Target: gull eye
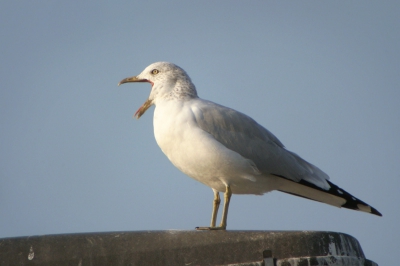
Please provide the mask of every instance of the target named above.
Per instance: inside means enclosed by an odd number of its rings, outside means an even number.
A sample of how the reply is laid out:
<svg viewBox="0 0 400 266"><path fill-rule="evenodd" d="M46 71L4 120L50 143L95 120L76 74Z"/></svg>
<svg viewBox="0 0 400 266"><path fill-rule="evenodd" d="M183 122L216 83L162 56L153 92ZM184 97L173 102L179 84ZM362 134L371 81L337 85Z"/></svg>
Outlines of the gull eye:
<svg viewBox="0 0 400 266"><path fill-rule="evenodd" d="M150 72L154 75L155 75L159 73L159 70L155 69L154 69Z"/></svg>

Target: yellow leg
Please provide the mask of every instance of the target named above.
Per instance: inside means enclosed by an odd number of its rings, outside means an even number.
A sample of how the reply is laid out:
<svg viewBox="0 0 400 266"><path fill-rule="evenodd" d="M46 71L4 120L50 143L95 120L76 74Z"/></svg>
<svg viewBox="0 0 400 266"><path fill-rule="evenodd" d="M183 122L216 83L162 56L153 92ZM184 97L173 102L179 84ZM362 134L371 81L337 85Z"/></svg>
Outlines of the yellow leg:
<svg viewBox="0 0 400 266"><path fill-rule="evenodd" d="M227 186L226 189L226 191L224 195L224 205L222 217L221 222L219 226L222 230L225 230L227 225L227 219L228 211L230 200L232 193L232 192L229 186Z"/></svg>
<svg viewBox="0 0 400 266"><path fill-rule="evenodd" d="M215 227L216 225L216 221L218 213L218 211L221 199L220 201L220 199L219 192L217 190L213 190L214 192L213 209L212 214L210 227Z"/></svg>
<svg viewBox="0 0 400 266"><path fill-rule="evenodd" d="M215 226L218 209L220 203L220 199L218 191L214 191L213 211L212 213L211 226L209 227L196 227L197 230L226 230L227 222L227 218L229 205L232 192L229 186L226 186L226 190L224 194L224 205L222 217L221 222L219 226Z"/></svg>

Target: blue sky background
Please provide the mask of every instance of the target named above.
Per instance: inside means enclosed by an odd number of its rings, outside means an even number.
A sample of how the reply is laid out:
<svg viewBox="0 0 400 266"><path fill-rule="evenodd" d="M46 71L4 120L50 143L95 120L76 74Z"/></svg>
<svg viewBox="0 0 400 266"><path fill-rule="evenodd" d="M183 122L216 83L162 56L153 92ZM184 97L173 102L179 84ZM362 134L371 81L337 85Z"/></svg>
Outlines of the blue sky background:
<svg viewBox="0 0 400 266"><path fill-rule="evenodd" d="M209 224L212 205L212 190L178 171L162 153L154 140L152 125L153 107L139 120L131 119L134 113L148 97L151 87L147 84L132 84L116 87L122 78L138 74L148 65L157 61L171 61L188 71L201 97L230 107L247 114L274 133L287 147L329 174L332 182L375 207L384 214L382 218L358 212L337 208L277 192L261 196L233 196L228 221L228 230L322 230L348 233L359 240L367 257L381 265L395 265L397 261L400 217L400 54L399 1L158 1L84 1L4 1L0 10L0 81L0 237L88 232L182 229L189 230Z"/></svg>

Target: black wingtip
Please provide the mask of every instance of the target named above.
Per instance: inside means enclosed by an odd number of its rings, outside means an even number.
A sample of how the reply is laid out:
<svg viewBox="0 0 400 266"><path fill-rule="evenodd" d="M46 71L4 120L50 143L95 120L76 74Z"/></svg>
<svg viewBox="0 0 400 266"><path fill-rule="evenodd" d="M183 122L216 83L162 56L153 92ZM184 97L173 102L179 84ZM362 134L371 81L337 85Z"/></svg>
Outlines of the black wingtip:
<svg viewBox="0 0 400 266"><path fill-rule="evenodd" d="M340 196L347 201L347 202L340 207L356 210L365 212L379 216L383 215L377 210L368 204L361 200L355 197L343 189L334 184L329 181L327 181L331 187L329 191L329 193L334 194L332 195ZM367 210L364 210L366 206Z"/></svg>
<svg viewBox="0 0 400 266"><path fill-rule="evenodd" d="M371 208L371 214L372 214L382 217L382 215L379 211L372 207Z"/></svg>
<svg viewBox="0 0 400 266"><path fill-rule="evenodd" d="M300 180L299 182L294 182L296 181L288 180L300 185L317 190L324 193L330 194L337 197L345 200L345 203L341 205L340 207L358 211L360 211L368 213L379 216L383 216L380 212L368 204L355 197L343 189L339 187L331 182L327 180L327 182L330 186L330 190L325 190L311 183L304 180ZM310 199L312 200L316 200L306 194L300 195L296 193L293 193L282 190L280 191L297 196ZM320 201L333 205L327 201ZM285 177L277 175L278 176L286 179ZM335 205L335 206L339 207L340 206Z"/></svg>

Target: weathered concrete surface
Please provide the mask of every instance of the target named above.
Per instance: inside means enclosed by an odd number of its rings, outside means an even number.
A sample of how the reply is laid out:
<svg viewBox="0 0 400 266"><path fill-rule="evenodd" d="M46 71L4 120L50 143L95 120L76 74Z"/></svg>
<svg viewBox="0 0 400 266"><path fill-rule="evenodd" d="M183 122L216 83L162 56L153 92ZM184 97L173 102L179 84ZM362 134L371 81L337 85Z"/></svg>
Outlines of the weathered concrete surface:
<svg viewBox="0 0 400 266"><path fill-rule="evenodd" d="M377 265L366 259L357 240L349 235L332 232L300 231L183 231L171 230L169 231L152 231L91 233L37 236L0 239L0 265L4 266L13 265L173 265L226 265L231 264L256 265L298 266L307 265Z"/></svg>

